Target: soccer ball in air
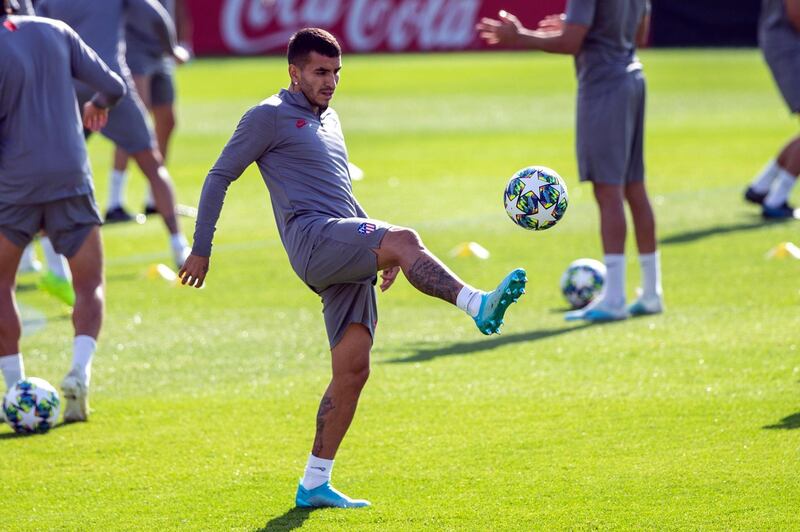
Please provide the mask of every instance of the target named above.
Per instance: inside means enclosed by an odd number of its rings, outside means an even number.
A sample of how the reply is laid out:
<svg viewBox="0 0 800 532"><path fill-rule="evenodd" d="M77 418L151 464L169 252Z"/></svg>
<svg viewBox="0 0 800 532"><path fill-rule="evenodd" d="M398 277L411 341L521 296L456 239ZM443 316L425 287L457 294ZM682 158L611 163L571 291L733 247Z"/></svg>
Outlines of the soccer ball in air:
<svg viewBox="0 0 800 532"><path fill-rule="evenodd" d="M60 410L60 398L54 387L43 379L32 377L17 381L8 391L4 397L2 405L7 423L18 433L44 433L57 423Z"/></svg>
<svg viewBox="0 0 800 532"><path fill-rule="evenodd" d="M504 202L507 214L516 224L525 229L534 230L542 230L550 228L564 216L568 203L568 194L566 185L561 177L552 169L541 166L531 166L516 172L509 181L504 193Z"/></svg>
<svg viewBox="0 0 800 532"><path fill-rule="evenodd" d="M604 285L606 274L606 268L603 263L594 259L582 258L572 262L563 274L561 280L561 290L568 303L575 309L583 308L599 295Z"/></svg>

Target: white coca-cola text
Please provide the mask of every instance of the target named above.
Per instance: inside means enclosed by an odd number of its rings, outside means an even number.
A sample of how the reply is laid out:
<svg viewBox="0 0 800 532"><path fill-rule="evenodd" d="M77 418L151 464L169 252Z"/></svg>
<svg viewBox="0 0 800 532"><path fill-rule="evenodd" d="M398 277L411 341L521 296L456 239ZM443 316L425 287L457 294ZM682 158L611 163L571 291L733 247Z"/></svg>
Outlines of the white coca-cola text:
<svg viewBox="0 0 800 532"><path fill-rule="evenodd" d="M221 15L221 31L224 42L234 52L246 54L258 54L282 49L293 32L303 27L324 27L339 37L347 49L362 52L381 50L389 51L462 49L468 47L475 39L474 27L482 0L223 0Z"/></svg>

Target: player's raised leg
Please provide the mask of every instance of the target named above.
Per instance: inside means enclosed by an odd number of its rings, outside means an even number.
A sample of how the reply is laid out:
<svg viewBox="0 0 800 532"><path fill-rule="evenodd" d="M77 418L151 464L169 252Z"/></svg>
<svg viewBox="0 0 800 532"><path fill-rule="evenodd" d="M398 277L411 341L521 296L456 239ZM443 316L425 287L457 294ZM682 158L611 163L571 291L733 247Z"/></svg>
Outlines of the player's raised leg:
<svg viewBox="0 0 800 532"><path fill-rule="evenodd" d="M169 173L162 163L160 153L154 148L133 153L132 156L148 180L154 197L156 208L162 217L170 235L170 242L174 260L178 268L182 266L191 251L186 239L180 231L176 213L176 203L174 190Z"/></svg>
<svg viewBox="0 0 800 532"><path fill-rule="evenodd" d="M593 182L594 194L599 207L601 236L604 253L604 261L607 271L605 284L601 295L585 308L567 313L565 317L568 321L579 320L594 321L610 321L624 319L628 316L625 304L625 260L624 251L627 226L624 207L624 189L622 185Z"/></svg>
<svg viewBox="0 0 800 532"><path fill-rule="evenodd" d="M376 252L378 256L378 269L383 270L399 267L411 284L421 292L441 299L457 306L473 318L479 330L484 334L499 333L506 309L525 292L526 274L523 269L516 269L503 279L495 290L488 292L477 290L464 282L425 247L416 231L400 227L393 227L388 230Z"/></svg>
<svg viewBox="0 0 800 532"><path fill-rule="evenodd" d="M62 391L67 402L64 417L65 422L84 421L88 419L89 409L88 398L91 375L92 360L96 349L96 341L103 321L104 305L103 254L99 227L93 227L78 250L69 260L73 275L73 281L76 297L72 318L75 331L72 366L62 383Z"/></svg>
<svg viewBox="0 0 800 532"><path fill-rule="evenodd" d="M372 344L372 336L363 324L351 323L338 343L331 349L332 357L332 379L321 400L317 415L315 437L311 455L309 457L304 476L299 485L296 496L297 507L328 507L355 508L369 506L369 501L351 499L332 487L330 481L335 455L353 419L360 394L368 378L370 370L370 351Z"/></svg>

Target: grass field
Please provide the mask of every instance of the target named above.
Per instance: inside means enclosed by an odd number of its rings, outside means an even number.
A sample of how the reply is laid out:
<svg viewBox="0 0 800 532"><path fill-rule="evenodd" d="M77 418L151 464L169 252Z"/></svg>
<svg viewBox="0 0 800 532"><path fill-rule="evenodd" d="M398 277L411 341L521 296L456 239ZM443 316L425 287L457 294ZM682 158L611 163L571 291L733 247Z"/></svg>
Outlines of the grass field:
<svg viewBox="0 0 800 532"><path fill-rule="evenodd" d="M797 224L766 224L740 197L745 184L796 130L756 50L643 52L649 84L647 136L648 177L659 222L667 311L663 316L595 326L565 324L558 280L567 263L578 257L601 257L596 212L590 188L577 182L573 145L574 81L570 60L538 54L505 54L347 57L335 104L342 120L352 160L368 174L354 189L370 216L417 228L428 246L470 283L489 289L513 266L529 270L529 293L509 313L503 336L484 338L461 312L417 293L404 279L379 298L381 316L370 378L354 422L337 458L333 484L352 496L369 498L375 506L362 512L293 510L294 491L311 445L318 402L329 377L329 357L319 301L293 274L279 241L263 183L253 166L230 190L217 235L208 287L197 292L146 277L149 265L169 261L166 236L158 221L104 228L107 259L107 316L94 366L91 422L58 427L46 436L20 437L0 427L2 513L0 530L285 530L796 529L800 485L796 467L800 443L800 261L764 259L768 250L782 241L800 240ZM202 60L180 69L180 123L170 165L182 203L196 204L204 177L244 110L287 84L284 59ZM513 227L502 209L501 191L510 173L532 163L556 168L570 184L570 207L560 225L539 235ZM66 309L32 288L33 277L21 277L18 297L28 317L22 345L27 373L58 383L69 365L71 328ZM100 203L104 202L111 145L95 138L90 144ZM476 241L490 250L491 259L450 258L449 251L463 241ZM628 296L632 297L640 275L632 238L628 248ZM133 177L129 207L141 207L143 179Z"/></svg>

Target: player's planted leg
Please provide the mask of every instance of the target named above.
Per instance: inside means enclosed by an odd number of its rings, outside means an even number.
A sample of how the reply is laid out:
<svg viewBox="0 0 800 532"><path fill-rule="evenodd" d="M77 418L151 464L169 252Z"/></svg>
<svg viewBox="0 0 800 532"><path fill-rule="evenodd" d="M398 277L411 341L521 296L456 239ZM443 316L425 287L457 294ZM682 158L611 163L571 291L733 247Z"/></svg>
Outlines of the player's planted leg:
<svg viewBox="0 0 800 532"><path fill-rule="evenodd" d="M371 505L368 501L351 499L330 486L330 477L335 455L352 421L360 394L369 376L369 356L372 343L372 337L364 325L354 323L349 325L339 343L332 348L332 379L321 401L317 415L315 439L304 476L299 485L296 496L296 506L301 507L324 507L357 508Z"/></svg>
<svg viewBox="0 0 800 532"><path fill-rule="evenodd" d="M600 210L600 224L602 240L605 255L604 260L607 270L605 286L600 296L585 308L565 313L566 321L582 320L593 322L611 321L625 319L628 315L625 305L625 265L624 246L627 227L625 218L623 189L621 185L594 183L594 193Z"/></svg>
<svg viewBox="0 0 800 532"><path fill-rule="evenodd" d="M625 187L625 193L632 215L640 261L642 282L638 297L628 308L629 315L637 316L662 313L664 309L661 279L660 256L657 249L655 217L646 190L644 181L628 183Z"/></svg>
<svg viewBox="0 0 800 532"><path fill-rule="evenodd" d="M499 333L506 309L524 293L527 280L524 269L517 269L510 273L494 291L486 293L473 288L465 283L425 247L417 233L412 229L393 227L387 231L377 252L379 269L383 270L399 266L410 283L421 292L444 300L459 307L474 319L477 327L484 334Z"/></svg>
<svg viewBox="0 0 800 532"><path fill-rule="evenodd" d="M75 332L72 368L61 383L62 390L66 403L64 414L64 422L84 421L88 420L89 408L88 397L90 384L92 359L96 349L96 340L103 321L104 291L102 243L99 228L95 227L89 234L77 253L68 260L73 274L73 281L76 297L73 313L73 323Z"/></svg>

